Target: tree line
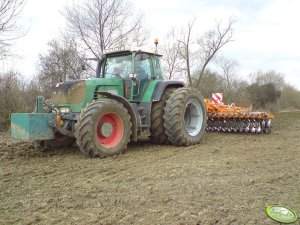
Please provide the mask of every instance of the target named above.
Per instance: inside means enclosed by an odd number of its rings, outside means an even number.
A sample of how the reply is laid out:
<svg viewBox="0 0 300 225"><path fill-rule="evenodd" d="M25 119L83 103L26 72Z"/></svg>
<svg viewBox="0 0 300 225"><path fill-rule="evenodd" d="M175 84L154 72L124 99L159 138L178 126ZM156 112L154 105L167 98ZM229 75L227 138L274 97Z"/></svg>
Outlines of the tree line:
<svg viewBox="0 0 300 225"><path fill-rule="evenodd" d="M18 71L0 72L0 129L6 129L9 123L10 113L15 112L32 112L35 105L35 99L37 95L50 96L50 87L62 81L95 77L95 64L93 60L100 59L105 49L123 46L133 46L141 47L149 43L150 32L147 28L145 17L143 13L138 11L131 3L125 0L83 0L70 2L64 9L63 14L67 23L66 29L59 39L53 39L48 42L48 51L38 56L38 67L35 76L30 80L25 80ZM238 74L238 60L230 59L222 55L223 47L233 41L234 27L236 20L230 17L227 21L216 22L214 27L200 35L194 35L194 26L198 19L194 18L184 26L172 28L159 46L159 50L163 55L162 62L164 69L165 79L177 79L184 80L188 85L199 89L205 98L210 98L212 92L222 92L224 96L224 102L229 103L233 102L247 106L251 104L257 109L277 111L283 109L300 109L300 92L285 82L283 74L273 70L267 71L257 71L249 74L248 79L242 79ZM22 0L3 0L0 4L0 60L9 57L10 48L14 40L25 35L18 25L18 18L26 2Z"/></svg>

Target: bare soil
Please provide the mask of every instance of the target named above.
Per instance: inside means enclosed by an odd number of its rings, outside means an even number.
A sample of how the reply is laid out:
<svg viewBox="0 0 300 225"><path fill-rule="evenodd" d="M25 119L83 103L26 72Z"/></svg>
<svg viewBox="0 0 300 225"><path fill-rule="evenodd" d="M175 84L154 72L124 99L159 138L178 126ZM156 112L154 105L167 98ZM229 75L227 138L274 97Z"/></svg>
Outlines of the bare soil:
<svg viewBox="0 0 300 225"><path fill-rule="evenodd" d="M145 142L130 145L126 153L114 158L94 159L84 157L76 146L65 149L56 149L46 152L38 152L30 142L17 142L10 139L8 135L0 132L0 224L206 224L278 224L266 216L265 209L268 204L281 204L292 208L300 215L300 112L277 114L272 134L268 135L213 133L206 133L201 144L189 147L180 147L155 145Z"/></svg>

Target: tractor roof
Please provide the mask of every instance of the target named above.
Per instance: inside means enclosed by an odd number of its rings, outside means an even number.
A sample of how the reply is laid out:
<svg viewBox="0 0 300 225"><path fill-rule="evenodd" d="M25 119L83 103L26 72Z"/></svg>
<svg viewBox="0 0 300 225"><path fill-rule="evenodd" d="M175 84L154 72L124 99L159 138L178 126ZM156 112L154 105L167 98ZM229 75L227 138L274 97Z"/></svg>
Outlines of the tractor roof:
<svg viewBox="0 0 300 225"><path fill-rule="evenodd" d="M162 55L155 53L147 51L139 50L118 50L116 51L106 52L104 55L108 57L116 56L121 55L127 55L132 53L133 52L140 53L144 53L150 55L160 56L161 57Z"/></svg>

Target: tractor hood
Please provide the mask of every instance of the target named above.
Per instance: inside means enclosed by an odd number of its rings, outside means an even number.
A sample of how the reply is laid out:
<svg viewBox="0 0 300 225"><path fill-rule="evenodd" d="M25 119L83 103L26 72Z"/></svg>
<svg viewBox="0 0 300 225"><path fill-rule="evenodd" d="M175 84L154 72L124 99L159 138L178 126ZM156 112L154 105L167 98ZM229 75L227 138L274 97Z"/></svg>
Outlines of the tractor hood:
<svg viewBox="0 0 300 225"><path fill-rule="evenodd" d="M89 103L98 98L96 93L103 92L112 92L119 95L123 95L124 90L123 89L123 80L114 78L93 78L95 79L78 80L62 82L57 84L52 90L51 100L54 105L59 108L69 108L71 112L79 112L83 108Z"/></svg>
<svg viewBox="0 0 300 225"><path fill-rule="evenodd" d="M84 100L86 91L86 84L85 80L81 80L77 81L68 81L60 83L57 84L53 89L51 97L52 102L56 105L65 104L78 104Z"/></svg>

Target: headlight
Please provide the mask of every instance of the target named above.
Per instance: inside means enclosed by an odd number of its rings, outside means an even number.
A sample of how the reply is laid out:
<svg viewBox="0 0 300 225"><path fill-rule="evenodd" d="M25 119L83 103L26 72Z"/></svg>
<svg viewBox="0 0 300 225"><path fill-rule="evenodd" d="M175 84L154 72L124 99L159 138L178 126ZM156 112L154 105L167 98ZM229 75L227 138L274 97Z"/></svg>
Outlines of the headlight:
<svg viewBox="0 0 300 225"><path fill-rule="evenodd" d="M69 113L70 111L70 109L68 108L59 108L60 113Z"/></svg>

